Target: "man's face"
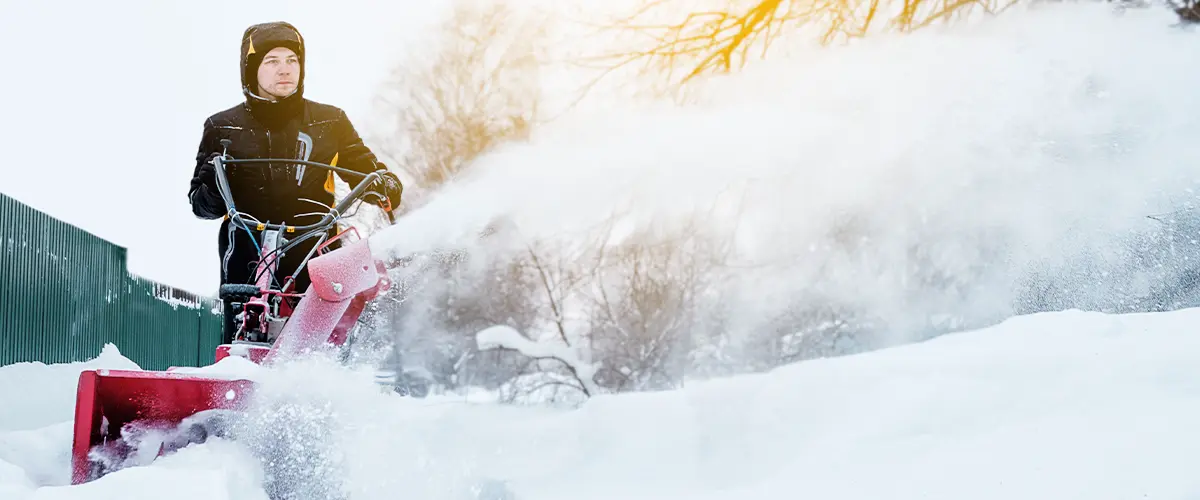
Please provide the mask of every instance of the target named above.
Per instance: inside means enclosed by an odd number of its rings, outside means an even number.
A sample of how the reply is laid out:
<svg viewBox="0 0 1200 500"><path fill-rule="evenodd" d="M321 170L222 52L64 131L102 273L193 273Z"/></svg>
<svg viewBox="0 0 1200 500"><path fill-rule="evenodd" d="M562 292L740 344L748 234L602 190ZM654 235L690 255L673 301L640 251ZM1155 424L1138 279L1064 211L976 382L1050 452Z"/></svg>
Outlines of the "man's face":
<svg viewBox="0 0 1200 500"><path fill-rule="evenodd" d="M293 93L297 89L300 72L300 67L298 56L290 49L283 47L278 47L269 51L263 59L258 69L258 92L260 96L273 100L283 98Z"/></svg>

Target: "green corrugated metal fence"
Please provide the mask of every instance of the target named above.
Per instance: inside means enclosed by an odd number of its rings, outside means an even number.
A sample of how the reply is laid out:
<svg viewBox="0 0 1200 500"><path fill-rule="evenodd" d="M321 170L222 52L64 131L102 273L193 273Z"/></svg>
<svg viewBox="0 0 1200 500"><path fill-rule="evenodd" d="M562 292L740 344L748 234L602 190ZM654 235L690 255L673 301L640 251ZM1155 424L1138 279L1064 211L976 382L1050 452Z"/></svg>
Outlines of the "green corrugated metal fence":
<svg viewBox="0 0 1200 500"><path fill-rule="evenodd" d="M212 363L215 346L220 342L221 318L214 298L201 297L132 275L126 271L126 250L0 193L0 366L23 361L54 363L81 361L96 356L106 342L115 344L125 356L145 369L161 370L171 366L198 366Z"/></svg>

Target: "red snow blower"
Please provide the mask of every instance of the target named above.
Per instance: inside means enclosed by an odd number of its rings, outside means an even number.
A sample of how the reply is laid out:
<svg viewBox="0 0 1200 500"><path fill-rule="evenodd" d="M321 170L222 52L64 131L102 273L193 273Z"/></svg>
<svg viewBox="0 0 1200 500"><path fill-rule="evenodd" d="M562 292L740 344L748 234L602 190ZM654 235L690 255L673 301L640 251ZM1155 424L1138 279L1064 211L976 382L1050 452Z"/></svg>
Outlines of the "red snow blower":
<svg viewBox="0 0 1200 500"><path fill-rule="evenodd" d="M232 225L264 234L255 284L226 284L221 288L221 299L234 302L240 312L233 342L217 346L214 362L229 356L240 356L262 365L271 365L302 354L342 347L366 304L390 286L383 263L373 256L367 239L346 240L353 227L329 239L330 232L354 204L373 195L392 223L394 218L382 189L372 191L380 182L380 172L362 173L322 163L291 159L234 159L228 156L229 140L221 140L226 153L214 160L218 186ZM254 392L254 383L242 378L187 373L174 368L165 371L89 370L81 373L78 384L72 452L72 484L82 484L124 467L140 465L193 443L201 443L219 431L222 419L243 408ZM319 222L304 226L264 223L236 210L224 168L255 163L313 166L362 179L346 198L323 214ZM289 291L294 279L289 278L280 286L275 286L275 267L285 252L314 237L318 241L291 277L307 267L311 284L302 295ZM333 241L340 241L340 247L329 249Z"/></svg>

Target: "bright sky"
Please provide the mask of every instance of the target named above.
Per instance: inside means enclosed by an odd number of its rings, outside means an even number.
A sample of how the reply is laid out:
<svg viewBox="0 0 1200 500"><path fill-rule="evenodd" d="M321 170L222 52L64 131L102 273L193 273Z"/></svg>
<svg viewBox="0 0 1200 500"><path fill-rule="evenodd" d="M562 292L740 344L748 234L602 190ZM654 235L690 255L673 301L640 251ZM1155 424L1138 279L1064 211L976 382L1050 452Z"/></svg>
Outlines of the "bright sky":
<svg viewBox="0 0 1200 500"><path fill-rule="evenodd" d="M237 50L243 29L253 23L282 20L294 23L306 38L309 64L306 97L345 108L364 136L372 135L365 122L371 115L371 97L400 54L414 46L413 36L441 10L439 1L343 0L336 2L308 0L212 0L201 2L146 0L107 0L102 2L47 0L32 2L0 0L0 92L5 97L4 118L0 120L0 191L129 249L131 272L204 294L214 294L218 283L217 232L219 221L200 221L191 214L186 195L204 118L241 101Z"/></svg>

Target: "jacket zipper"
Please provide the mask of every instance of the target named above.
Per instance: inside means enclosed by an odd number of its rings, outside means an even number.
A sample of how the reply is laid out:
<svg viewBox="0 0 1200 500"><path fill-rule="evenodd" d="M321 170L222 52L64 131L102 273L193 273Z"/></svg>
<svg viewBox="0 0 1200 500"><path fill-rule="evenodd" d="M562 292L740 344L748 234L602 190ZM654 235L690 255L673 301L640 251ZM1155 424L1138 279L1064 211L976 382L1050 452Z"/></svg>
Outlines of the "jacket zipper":
<svg viewBox="0 0 1200 500"><path fill-rule="evenodd" d="M269 162L266 166L265 179L268 186L274 185L274 177L273 164ZM267 158L272 158L273 145L272 143L270 129L268 128L266 132L268 144Z"/></svg>

